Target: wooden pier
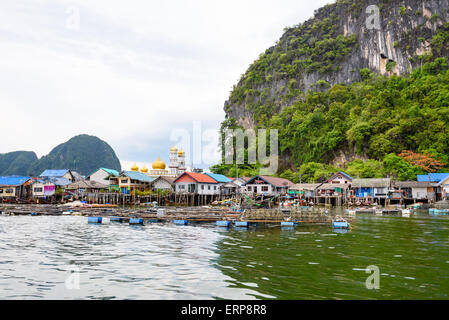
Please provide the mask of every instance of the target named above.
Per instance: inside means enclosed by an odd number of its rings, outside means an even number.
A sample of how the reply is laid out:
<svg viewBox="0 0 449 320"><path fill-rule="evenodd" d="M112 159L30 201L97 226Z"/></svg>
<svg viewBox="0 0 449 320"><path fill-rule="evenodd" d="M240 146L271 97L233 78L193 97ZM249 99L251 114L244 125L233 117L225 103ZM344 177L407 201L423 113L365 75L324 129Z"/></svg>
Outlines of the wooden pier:
<svg viewBox="0 0 449 320"><path fill-rule="evenodd" d="M217 221L240 221L247 222L251 224L257 223L264 224L279 224L282 222L294 221L303 224L330 224L335 217L322 210L310 210L296 209L292 210L278 209L251 209L247 210L243 213L233 211L229 208L225 207L164 207L164 215L158 214L157 209L140 207L134 208L124 208L105 206L71 208L66 206L44 205L10 205L0 204L0 210L2 215L27 216L65 216L106 217L117 217L121 218L123 222L129 222L130 219L137 218L160 222L172 222L176 220L185 220L194 223L213 223ZM352 217L346 217L348 221L352 221Z"/></svg>

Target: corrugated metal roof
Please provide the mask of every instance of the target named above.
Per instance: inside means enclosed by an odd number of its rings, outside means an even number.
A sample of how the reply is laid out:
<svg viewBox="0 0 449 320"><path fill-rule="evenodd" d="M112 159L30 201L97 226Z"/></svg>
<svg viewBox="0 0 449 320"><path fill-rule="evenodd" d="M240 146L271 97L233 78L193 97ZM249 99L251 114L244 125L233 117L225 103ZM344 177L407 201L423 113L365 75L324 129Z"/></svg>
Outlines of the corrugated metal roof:
<svg viewBox="0 0 449 320"><path fill-rule="evenodd" d="M449 173L430 173L427 175L417 175L418 181L422 182L426 181L429 182L439 182L449 177Z"/></svg>
<svg viewBox="0 0 449 320"><path fill-rule="evenodd" d="M100 168L103 170L107 172L108 174L116 176L119 176L120 174L117 170L105 168Z"/></svg>
<svg viewBox="0 0 449 320"><path fill-rule="evenodd" d="M30 177L24 176L1 176L0 179L0 185L5 186L19 186L30 180Z"/></svg>
<svg viewBox="0 0 449 320"><path fill-rule="evenodd" d="M107 185L99 183L100 182L85 180L81 180L83 181L78 181L67 186L66 188L69 189L107 189L108 187Z"/></svg>
<svg viewBox="0 0 449 320"><path fill-rule="evenodd" d="M270 184L276 187L290 187L294 185L293 182L283 178L267 176L255 176L246 182L244 185L250 184L252 180L259 177L260 178L269 184Z"/></svg>
<svg viewBox="0 0 449 320"><path fill-rule="evenodd" d="M66 169L56 170L51 169L47 169L39 176L42 177L62 177L70 170Z"/></svg>
<svg viewBox="0 0 449 320"><path fill-rule="evenodd" d="M449 174L448 176L440 181L437 185L439 187L444 184L447 185L445 184L449 184Z"/></svg>
<svg viewBox="0 0 449 320"><path fill-rule="evenodd" d="M65 178L55 177L50 177L48 180L55 184L57 186L63 186L63 187L68 185L72 183L71 181Z"/></svg>
<svg viewBox="0 0 449 320"><path fill-rule="evenodd" d="M216 181L220 183L228 183L233 181L231 180L225 176L220 174L208 173L204 173Z"/></svg>
<svg viewBox="0 0 449 320"><path fill-rule="evenodd" d="M171 185L173 185L174 182L176 178L167 176L161 176L157 177L154 181L153 179L153 183L156 183L156 181L161 180L163 180L167 182Z"/></svg>
<svg viewBox="0 0 449 320"><path fill-rule="evenodd" d="M372 179L354 179L352 183L352 187L355 188L370 188L375 187L379 188L384 187L390 187L391 183L391 179L389 178L374 178Z"/></svg>
<svg viewBox="0 0 449 320"><path fill-rule="evenodd" d="M100 168L90 174L85 178L88 178L100 170L102 170L109 174L109 176L112 176L117 177L121 174L117 171L112 169L104 168Z"/></svg>
<svg viewBox="0 0 449 320"><path fill-rule="evenodd" d="M133 180L141 181L142 182L151 182L155 179L151 177L150 177L143 173L132 171L123 171L122 175L123 174Z"/></svg>
<svg viewBox="0 0 449 320"><path fill-rule="evenodd" d="M313 191L319 186L321 185L317 183L315 184L296 184L289 188L292 190L294 190L303 191L301 190Z"/></svg>
<svg viewBox="0 0 449 320"><path fill-rule="evenodd" d="M335 190L336 188L343 189L345 190L349 188L350 185L348 184L339 184L326 183L319 185L319 187L317 187L317 189L322 190Z"/></svg>
<svg viewBox="0 0 449 320"><path fill-rule="evenodd" d="M392 185L398 188L423 188L432 187L436 184L426 181L395 181Z"/></svg>

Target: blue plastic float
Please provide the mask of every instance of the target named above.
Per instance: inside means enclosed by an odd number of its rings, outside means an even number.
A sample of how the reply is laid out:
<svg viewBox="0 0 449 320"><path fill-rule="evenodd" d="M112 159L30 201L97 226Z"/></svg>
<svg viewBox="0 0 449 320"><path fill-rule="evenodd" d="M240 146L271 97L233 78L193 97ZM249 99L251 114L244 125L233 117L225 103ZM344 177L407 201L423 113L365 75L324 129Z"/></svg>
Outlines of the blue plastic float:
<svg viewBox="0 0 449 320"><path fill-rule="evenodd" d="M299 223L295 222L289 222L283 221L282 223L281 221L281 226L284 227L294 227L299 225Z"/></svg>
<svg viewBox="0 0 449 320"><path fill-rule="evenodd" d="M216 225L220 227L230 227L231 223L230 221L216 221Z"/></svg>
<svg viewBox="0 0 449 320"><path fill-rule="evenodd" d="M348 222L341 222L333 221L333 228L336 229L349 229L350 225Z"/></svg>
<svg viewBox="0 0 449 320"><path fill-rule="evenodd" d="M110 221L113 222L117 222L121 223L123 222L123 218L122 217L118 217L112 216L114 217L110 217Z"/></svg>
<svg viewBox="0 0 449 320"><path fill-rule="evenodd" d="M88 217L88 223L97 224L101 224L102 222L102 217Z"/></svg>
<svg viewBox="0 0 449 320"><path fill-rule="evenodd" d="M249 222L245 221L236 221L235 224L236 227L249 227Z"/></svg>
<svg viewBox="0 0 449 320"><path fill-rule="evenodd" d="M174 220L173 223L177 225L188 225L188 221L186 220Z"/></svg>
<svg viewBox="0 0 449 320"><path fill-rule="evenodd" d="M129 222L130 225L142 225L144 224L144 220L142 219L132 218L134 219L130 219Z"/></svg>

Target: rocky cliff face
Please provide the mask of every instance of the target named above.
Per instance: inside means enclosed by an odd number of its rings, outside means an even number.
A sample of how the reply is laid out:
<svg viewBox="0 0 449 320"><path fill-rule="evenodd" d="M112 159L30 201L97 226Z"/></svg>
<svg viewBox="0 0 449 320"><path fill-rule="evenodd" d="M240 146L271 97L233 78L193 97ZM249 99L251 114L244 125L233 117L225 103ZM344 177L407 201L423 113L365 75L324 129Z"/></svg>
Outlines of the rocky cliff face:
<svg viewBox="0 0 449 320"><path fill-rule="evenodd" d="M304 92L311 90L324 90L337 83L349 84L363 79L363 68L384 75L405 75L421 64L420 56L432 51L431 39L449 19L449 0L342 0L317 10L313 18L297 26L287 29L276 45L270 48L253 63L234 88L229 99L225 104L226 118L235 118L243 128L251 128L269 118L302 97Z"/></svg>

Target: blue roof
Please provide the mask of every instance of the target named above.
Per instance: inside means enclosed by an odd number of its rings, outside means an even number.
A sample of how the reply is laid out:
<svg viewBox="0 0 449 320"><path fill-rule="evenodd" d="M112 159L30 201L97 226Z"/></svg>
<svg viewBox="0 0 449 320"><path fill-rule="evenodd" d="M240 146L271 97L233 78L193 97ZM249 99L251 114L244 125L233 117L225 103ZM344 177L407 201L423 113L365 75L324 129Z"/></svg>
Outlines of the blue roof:
<svg viewBox="0 0 449 320"><path fill-rule="evenodd" d="M143 173L132 171L124 171L123 174L133 180L135 180L143 182L151 182L155 179L151 177L150 177Z"/></svg>
<svg viewBox="0 0 449 320"><path fill-rule="evenodd" d="M225 176L220 174L208 173L204 173L219 183L225 183L232 182L232 180L231 180Z"/></svg>
<svg viewBox="0 0 449 320"><path fill-rule="evenodd" d="M109 174L114 176L118 176L121 174L116 170L105 168L100 168L105 171Z"/></svg>
<svg viewBox="0 0 449 320"><path fill-rule="evenodd" d="M52 177L48 179L48 180L53 183L57 186L66 186L72 183L71 181L65 178L56 177Z"/></svg>
<svg viewBox="0 0 449 320"><path fill-rule="evenodd" d="M11 186L19 186L23 184L30 179L30 177L18 176L1 176L0 179L0 185Z"/></svg>
<svg viewBox="0 0 449 320"><path fill-rule="evenodd" d="M62 177L70 170L66 169L61 169L63 170L46 170L39 176L42 177Z"/></svg>
<svg viewBox="0 0 449 320"><path fill-rule="evenodd" d="M440 182L448 177L449 177L449 173L430 173L427 175L419 175L417 176L418 182Z"/></svg>

